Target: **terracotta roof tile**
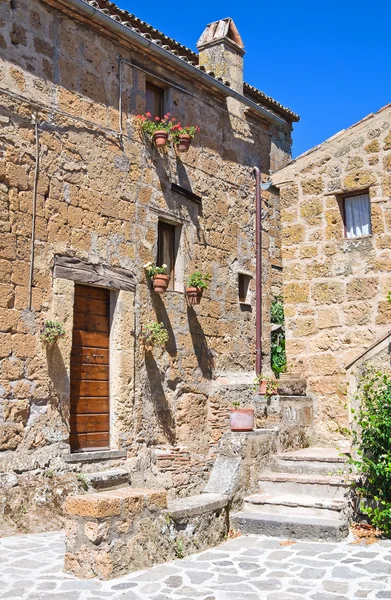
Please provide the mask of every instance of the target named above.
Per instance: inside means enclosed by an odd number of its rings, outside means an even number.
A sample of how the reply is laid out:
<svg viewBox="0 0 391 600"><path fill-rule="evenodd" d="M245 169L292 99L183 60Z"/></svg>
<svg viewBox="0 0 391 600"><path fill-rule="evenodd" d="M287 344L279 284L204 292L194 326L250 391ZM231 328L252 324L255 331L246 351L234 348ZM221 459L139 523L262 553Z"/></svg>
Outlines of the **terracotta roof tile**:
<svg viewBox="0 0 391 600"><path fill-rule="evenodd" d="M194 66L228 86L229 82L224 80L220 77L216 77L212 71L206 71L204 67L198 65L198 54L153 27L127 11L120 8L115 4L108 0L82 0L86 3L97 9L156 44ZM282 116L289 121L296 122L301 119L298 115L258 89L244 82L244 95L261 106L280 116Z"/></svg>

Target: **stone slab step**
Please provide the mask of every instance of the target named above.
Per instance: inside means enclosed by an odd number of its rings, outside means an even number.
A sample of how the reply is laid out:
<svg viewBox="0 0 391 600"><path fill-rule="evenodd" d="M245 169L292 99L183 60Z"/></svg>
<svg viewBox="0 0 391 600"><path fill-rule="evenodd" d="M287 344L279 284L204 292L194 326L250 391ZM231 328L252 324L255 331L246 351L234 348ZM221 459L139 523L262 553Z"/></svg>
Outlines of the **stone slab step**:
<svg viewBox="0 0 391 600"><path fill-rule="evenodd" d="M124 469L110 469L112 470L94 472L88 473L83 474L84 477L95 490L108 489L112 489L117 488L121 486L128 486L130 483L130 476L128 472Z"/></svg>
<svg viewBox="0 0 391 600"><path fill-rule="evenodd" d="M334 520L343 518L349 509L349 504L347 500L328 500L306 496L298 496L293 494L277 497L265 494L254 494L244 499L244 503L243 510L248 512L274 515L315 517Z"/></svg>
<svg viewBox="0 0 391 600"><path fill-rule="evenodd" d="M227 506L229 502L229 497L225 495L216 493L204 493L202 494L173 500L168 502L168 512L173 520L178 520L216 511Z"/></svg>
<svg viewBox="0 0 391 600"><path fill-rule="evenodd" d="M273 470L279 472L313 473L326 474L335 474L347 472L349 468L347 456L336 449L332 448L309 447L301 450L276 454L273 460Z"/></svg>
<svg viewBox="0 0 391 600"><path fill-rule="evenodd" d="M327 499L342 500L349 492L353 479L347 476L291 473L282 472L280 473L276 472L272 473L263 473L259 481L260 492L266 494L273 496L290 495L292 494Z"/></svg>
<svg viewBox="0 0 391 600"><path fill-rule="evenodd" d="M306 517L285 516L254 513L242 511L231 515L230 528L242 533L255 534L277 537L285 537L291 539L339 541L345 538L348 534L348 525L347 520L335 520Z"/></svg>

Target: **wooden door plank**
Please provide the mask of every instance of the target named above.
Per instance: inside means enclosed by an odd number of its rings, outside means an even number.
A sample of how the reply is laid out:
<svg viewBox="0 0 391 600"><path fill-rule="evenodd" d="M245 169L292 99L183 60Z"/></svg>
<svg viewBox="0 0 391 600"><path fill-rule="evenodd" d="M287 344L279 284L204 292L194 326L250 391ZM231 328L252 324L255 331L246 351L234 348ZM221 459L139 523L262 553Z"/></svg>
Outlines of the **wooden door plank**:
<svg viewBox="0 0 391 600"><path fill-rule="evenodd" d="M72 350L71 359L71 369L74 365L83 364L98 364L109 365L109 350L101 348L84 348L81 346L73 346Z"/></svg>
<svg viewBox="0 0 391 600"><path fill-rule="evenodd" d="M110 324L108 316L98 316L94 315L84 312L74 312L74 329L93 332L103 332L108 334L110 329Z"/></svg>
<svg viewBox="0 0 391 600"><path fill-rule="evenodd" d="M95 315L104 316L109 315L109 299L105 300L96 299L77 296L74 303L74 310L77 312L83 313L83 312Z"/></svg>
<svg viewBox="0 0 391 600"><path fill-rule="evenodd" d="M82 381L75 379L72 381L71 379L71 398L76 396L81 397L109 397L109 381Z"/></svg>
<svg viewBox="0 0 391 600"><path fill-rule="evenodd" d="M96 398L90 398L79 397L75 398L71 398L71 414L109 414L109 398L100 397Z"/></svg>
<svg viewBox="0 0 391 600"><path fill-rule="evenodd" d="M109 369L108 365L96 364L83 364L79 363L81 364L72 365L71 370L71 376L78 378L81 380L96 380L94 381L102 380L109 381Z"/></svg>
<svg viewBox="0 0 391 600"><path fill-rule="evenodd" d="M73 344L76 346L82 346L92 348L109 348L109 336L105 333L87 332L77 329L73 329Z"/></svg>
<svg viewBox="0 0 391 600"><path fill-rule="evenodd" d="M97 299L101 300L105 300L109 297L110 291L108 289L91 286L81 285L75 285L75 297L83 297Z"/></svg>
<svg viewBox="0 0 391 600"><path fill-rule="evenodd" d="M89 433L108 432L109 428L109 414L100 415L102 414L92 414L84 415L78 414L71 417L72 431L76 433Z"/></svg>

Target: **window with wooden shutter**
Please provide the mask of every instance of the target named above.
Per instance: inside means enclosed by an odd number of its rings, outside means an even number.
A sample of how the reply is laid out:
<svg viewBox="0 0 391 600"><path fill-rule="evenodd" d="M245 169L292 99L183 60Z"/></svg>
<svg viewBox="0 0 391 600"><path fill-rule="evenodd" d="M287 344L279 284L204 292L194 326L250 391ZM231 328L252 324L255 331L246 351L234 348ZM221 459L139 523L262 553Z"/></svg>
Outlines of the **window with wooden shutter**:
<svg viewBox="0 0 391 600"><path fill-rule="evenodd" d="M157 116L162 118L164 114L164 90L147 81L146 84L146 108L145 112L150 112L153 118Z"/></svg>

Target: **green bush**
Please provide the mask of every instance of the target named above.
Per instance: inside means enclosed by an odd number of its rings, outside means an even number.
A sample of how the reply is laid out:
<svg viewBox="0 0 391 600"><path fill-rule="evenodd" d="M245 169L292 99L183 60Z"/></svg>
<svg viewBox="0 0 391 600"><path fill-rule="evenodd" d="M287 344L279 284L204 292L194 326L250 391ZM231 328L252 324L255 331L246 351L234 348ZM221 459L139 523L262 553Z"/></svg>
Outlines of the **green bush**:
<svg viewBox="0 0 391 600"><path fill-rule="evenodd" d="M276 297L272 302L270 311L271 319L271 323L282 325L282 328L276 331L271 331L271 367L276 377L278 377L280 373L285 372L287 364L285 345L284 315L283 303L281 297Z"/></svg>
<svg viewBox="0 0 391 600"><path fill-rule="evenodd" d="M362 513L367 514L372 524L382 530L384 534L391 536L391 373L385 373L368 367L363 373L360 379L356 400L360 403L360 407L357 411L353 411L356 427L352 437L358 453L358 459L352 458L350 462L354 465L360 474L360 479L356 485L356 490L364 501L361 504Z"/></svg>

